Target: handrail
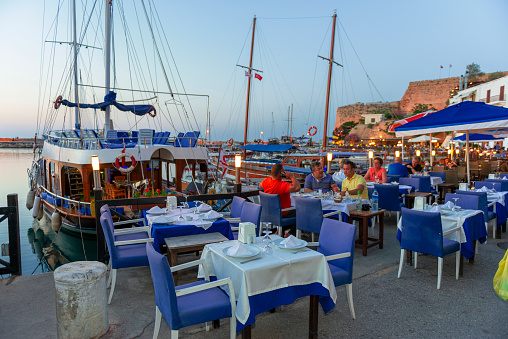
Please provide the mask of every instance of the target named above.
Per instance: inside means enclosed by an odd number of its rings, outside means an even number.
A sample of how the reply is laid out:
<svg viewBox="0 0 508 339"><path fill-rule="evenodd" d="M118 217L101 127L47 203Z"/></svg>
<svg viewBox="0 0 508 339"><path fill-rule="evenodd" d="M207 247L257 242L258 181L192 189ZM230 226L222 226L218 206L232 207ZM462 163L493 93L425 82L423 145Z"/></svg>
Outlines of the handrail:
<svg viewBox="0 0 508 339"><path fill-rule="evenodd" d="M83 205L90 205L92 204L88 202L84 202L75 200L58 195L52 192L51 192L43 186L42 185L38 185L38 188L42 188L45 191L51 195L57 197L55 198L60 198L67 201L80 204Z"/></svg>

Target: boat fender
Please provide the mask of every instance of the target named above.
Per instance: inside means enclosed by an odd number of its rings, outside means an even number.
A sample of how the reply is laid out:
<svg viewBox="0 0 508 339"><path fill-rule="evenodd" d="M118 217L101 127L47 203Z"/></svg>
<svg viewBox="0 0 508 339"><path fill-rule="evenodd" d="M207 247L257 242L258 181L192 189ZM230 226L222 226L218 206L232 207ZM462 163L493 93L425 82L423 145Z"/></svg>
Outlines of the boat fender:
<svg viewBox="0 0 508 339"><path fill-rule="evenodd" d="M61 215L56 209L55 211L52 215L51 220L52 229L56 232L58 232L60 229L62 224L62 220Z"/></svg>
<svg viewBox="0 0 508 339"><path fill-rule="evenodd" d="M29 211L30 210L34 207L35 192L34 190L30 190L27 194L26 203L26 207Z"/></svg>
<svg viewBox="0 0 508 339"><path fill-rule="evenodd" d="M40 196L36 196L34 200L33 206L32 215L34 218L38 217L39 211L39 210L41 207L41 200Z"/></svg>
<svg viewBox="0 0 508 339"><path fill-rule="evenodd" d="M136 160L134 156L131 155L126 153L123 153L118 156L117 157L115 163L115 168L118 170L123 173L128 173L132 172L135 168L136 164ZM131 161L131 166L127 168L123 168L124 165L125 167L125 157L130 157ZM122 165L120 165L120 159L122 159Z"/></svg>
<svg viewBox="0 0 508 339"><path fill-rule="evenodd" d="M233 138L230 138L228 141L227 145L230 146L232 146L234 141Z"/></svg>
<svg viewBox="0 0 508 339"><path fill-rule="evenodd" d="M311 137L312 136L316 135L317 131L317 130L316 126L311 126L308 131L308 133Z"/></svg>
<svg viewBox="0 0 508 339"><path fill-rule="evenodd" d="M57 109L61 106L61 102L63 98L62 97L60 94L55 101L54 104L54 108Z"/></svg>
<svg viewBox="0 0 508 339"><path fill-rule="evenodd" d="M44 217L45 213L44 215L44 210L42 201L41 200L39 207L37 217L36 215L37 220L41 220Z"/></svg>

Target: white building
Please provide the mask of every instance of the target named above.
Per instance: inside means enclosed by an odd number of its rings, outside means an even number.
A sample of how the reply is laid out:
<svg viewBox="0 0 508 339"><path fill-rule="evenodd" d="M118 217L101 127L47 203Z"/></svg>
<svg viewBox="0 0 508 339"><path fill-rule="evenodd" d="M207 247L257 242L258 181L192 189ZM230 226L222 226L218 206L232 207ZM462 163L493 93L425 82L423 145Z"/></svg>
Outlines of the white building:
<svg viewBox="0 0 508 339"><path fill-rule="evenodd" d="M487 82L458 92L457 95L450 99L450 105L456 104L460 102L468 100L471 101L478 101L493 105L504 107L508 107L506 99L506 91L508 88L508 76L505 76L498 79Z"/></svg>
<svg viewBox="0 0 508 339"><path fill-rule="evenodd" d="M372 113L374 114L364 114L363 116L365 119L365 124L376 124L382 121L383 119L383 114L376 114Z"/></svg>

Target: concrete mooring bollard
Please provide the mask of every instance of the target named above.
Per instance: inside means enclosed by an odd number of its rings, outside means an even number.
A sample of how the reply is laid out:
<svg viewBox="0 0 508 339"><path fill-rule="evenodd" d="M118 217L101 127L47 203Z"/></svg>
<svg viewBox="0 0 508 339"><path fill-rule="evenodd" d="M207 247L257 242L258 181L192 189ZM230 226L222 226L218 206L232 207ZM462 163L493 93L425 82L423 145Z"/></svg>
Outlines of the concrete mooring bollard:
<svg viewBox="0 0 508 339"><path fill-rule="evenodd" d="M58 338L97 338L108 332L109 324L107 306L106 276L107 268L103 263L92 261L81 261L67 264L62 266L55 270L54 277L56 292L56 307L57 329Z"/></svg>

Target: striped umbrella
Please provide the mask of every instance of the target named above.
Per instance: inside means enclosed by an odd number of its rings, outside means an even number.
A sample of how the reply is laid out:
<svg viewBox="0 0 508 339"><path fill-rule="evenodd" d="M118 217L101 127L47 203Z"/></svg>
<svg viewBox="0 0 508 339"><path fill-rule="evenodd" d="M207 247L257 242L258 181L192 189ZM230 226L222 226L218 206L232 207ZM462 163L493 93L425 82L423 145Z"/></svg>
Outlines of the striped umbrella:
<svg viewBox="0 0 508 339"><path fill-rule="evenodd" d="M416 114L412 116L408 117L404 119L399 120L395 122L391 125L389 127L389 132L395 133L394 132L396 131L394 129L407 123L421 118L426 116L436 111L429 110L429 111L424 112Z"/></svg>

